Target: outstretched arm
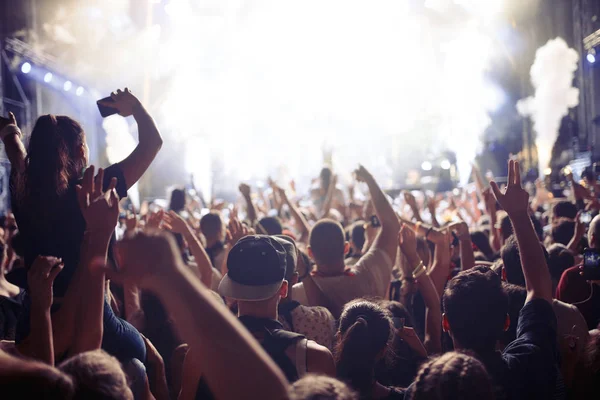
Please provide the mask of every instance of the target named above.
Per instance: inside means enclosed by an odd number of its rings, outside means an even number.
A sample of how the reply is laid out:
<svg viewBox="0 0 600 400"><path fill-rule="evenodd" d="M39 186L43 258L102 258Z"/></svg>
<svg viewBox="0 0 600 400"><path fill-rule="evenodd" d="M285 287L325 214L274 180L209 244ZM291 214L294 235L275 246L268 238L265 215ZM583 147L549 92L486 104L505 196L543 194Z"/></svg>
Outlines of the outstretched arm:
<svg viewBox="0 0 600 400"><path fill-rule="evenodd" d="M239 185L239 190L243 197L246 203L247 209L247 216L248 220L253 227L258 221L256 209L251 197L251 190L249 185L243 183Z"/></svg>
<svg viewBox="0 0 600 400"><path fill-rule="evenodd" d="M310 233L310 227L306 219L300 212L297 207L290 201L284 189L276 186L276 188L282 201L288 206L291 214L295 222L295 225L300 232L300 237L299 241L305 243L307 242L309 231Z"/></svg>
<svg viewBox="0 0 600 400"><path fill-rule="evenodd" d="M510 159L509 164L508 184L503 194L496 183L492 181L491 186L497 200L508 214L512 224L517 241L527 290L527 302L535 298L540 298L552 303L552 287L550 275L542 247L529 216L528 194L521 186L519 163Z"/></svg>
<svg viewBox="0 0 600 400"><path fill-rule="evenodd" d="M391 260L395 260L397 251L397 236L400 229L400 223L389 201L373 177L363 166L359 166L355 173L358 180L366 183L369 189L372 203L381 225L381 229L379 234L374 241L373 247L383 250L387 254Z"/></svg>
<svg viewBox="0 0 600 400"><path fill-rule="evenodd" d="M38 256L28 272L28 276L29 292L31 296L31 310L30 314L31 328L27 346L23 346L22 354L44 361L50 365L54 365L54 349L51 317L50 310L53 300L52 286L55 278L64 266L61 260L53 257L46 257Z"/></svg>
<svg viewBox="0 0 600 400"><path fill-rule="evenodd" d="M124 117L133 115L138 125L138 129L139 143L130 155L119 163L121 169L125 178L125 182L128 189L136 183L146 171L156 156L163 143L160 133L153 119L141 103L131 92L127 87L124 91L118 90L111 94L112 102L102 102L103 105L117 109L120 115Z"/></svg>
<svg viewBox="0 0 600 400"><path fill-rule="evenodd" d="M254 338L241 324L233 314L210 293L182 264L178 257L176 244L173 239L160 233L155 234L139 233L135 237L126 239L118 245L117 252L122 262L118 277L122 280L132 280L141 287L156 294L174 320L178 331L191 348L201 348L204 356L201 361L203 375L216 398L246 398L248 393L252 393L257 397L265 399L285 399L287 382L282 372Z"/></svg>
<svg viewBox="0 0 600 400"><path fill-rule="evenodd" d="M439 296L435 286L420 258L418 255L416 241L414 232L408 226L403 226L398 236L398 243L401 251L406 258L408 265L405 270L412 276L408 279L414 279L417 283L424 300L426 307L425 347L430 355L442 352L441 339L441 322L442 316Z"/></svg>

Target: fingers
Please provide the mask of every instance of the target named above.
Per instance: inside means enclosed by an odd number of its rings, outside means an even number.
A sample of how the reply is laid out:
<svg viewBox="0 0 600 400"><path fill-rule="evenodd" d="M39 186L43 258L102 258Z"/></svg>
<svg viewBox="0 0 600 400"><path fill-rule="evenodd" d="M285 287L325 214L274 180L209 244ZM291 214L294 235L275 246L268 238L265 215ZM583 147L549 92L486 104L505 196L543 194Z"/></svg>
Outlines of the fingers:
<svg viewBox="0 0 600 400"><path fill-rule="evenodd" d="M500 190L500 189L496 183L495 181L490 181L490 186L493 192L496 199L497 200L499 200L503 195Z"/></svg>
<svg viewBox="0 0 600 400"><path fill-rule="evenodd" d="M94 177L95 167L92 165L85 170L81 185L84 191L88 194L89 194L93 191L93 187Z"/></svg>
<svg viewBox="0 0 600 400"><path fill-rule="evenodd" d="M520 167L518 160L513 162L514 174L514 184L520 187L521 187Z"/></svg>
<svg viewBox="0 0 600 400"><path fill-rule="evenodd" d="M101 196L103 193L103 189L104 173L104 169L99 167L98 172L93 182L92 192L94 197L95 198Z"/></svg>
<svg viewBox="0 0 600 400"><path fill-rule="evenodd" d="M54 281L58 274L62 271L64 267L64 263L60 263L60 264L54 266L50 271L48 275L48 279L51 281Z"/></svg>
<svg viewBox="0 0 600 400"><path fill-rule="evenodd" d="M110 191L115 190L118 182L118 179L115 177L113 177L110 182L107 190ZM132 207L135 214L135 209L132 203Z"/></svg>
<svg viewBox="0 0 600 400"><path fill-rule="evenodd" d="M9 112L9 119L11 124L17 125L16 119L15 115L11 112Z"/></svg>

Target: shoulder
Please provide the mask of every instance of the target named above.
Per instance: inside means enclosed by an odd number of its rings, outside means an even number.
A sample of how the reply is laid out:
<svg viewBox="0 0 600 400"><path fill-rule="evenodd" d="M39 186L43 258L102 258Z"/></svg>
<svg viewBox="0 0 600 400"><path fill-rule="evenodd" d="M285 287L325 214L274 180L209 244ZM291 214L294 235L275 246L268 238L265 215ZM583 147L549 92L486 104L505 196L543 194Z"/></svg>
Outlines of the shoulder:
<svg viewBox="0 0 600 400"><path fill-rule="evenodd" d="M386 270L393 265L392 261L386 252L382 249L374 247L361 257L352 268L353 270L360 271L366 268L379 267Z"/></svg>
<svg viewBox="0 0 600 400"><path fill-rule="evenodd" d="M331 352L325 347L311 340L307 340L307 363L309 372L320 372L331 376L335 376L335 363Z"/></svg>

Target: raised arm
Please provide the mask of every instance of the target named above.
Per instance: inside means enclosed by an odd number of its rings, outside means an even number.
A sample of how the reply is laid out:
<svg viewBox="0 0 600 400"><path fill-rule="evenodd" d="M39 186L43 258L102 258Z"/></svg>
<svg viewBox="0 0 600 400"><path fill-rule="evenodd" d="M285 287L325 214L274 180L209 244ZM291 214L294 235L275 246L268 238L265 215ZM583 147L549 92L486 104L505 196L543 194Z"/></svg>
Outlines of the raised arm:
<svg viewBox="0 0 600 400"><path fill-rule="evenodd" d="M141 287L156 294L174 320L176 327L182 338L192 348L201 348L203 355L201 362L203 375L216 398L246 398L249 392L258 398L279 400L286 397L286 379L281 371L256 340L241 324L233 314L210 293L182 264L178 257L176 244L173 239L163 234L138 233L135 237L126 239L118 245L117 252L122 262L120 272L115 277L123 281L132 280Z"/></svg>
<svg viewBox="0 0 600 400"><path fill-rule="evenodd" d="M457 236L459 240L460 248L461 270L464 271L473 268L475 265L475 260L473 248L468 226L465 222L457 222L459 223L454 223L449 226L449 229L454 232Z"/></svg>
<svg viewBox="0 0 600 400"><path fill-rule="evenodd" d="M441 327L442 314L439 294L422 261L418 255L415 234L409 227L403 226L398 236L398 244L402 253L406 258L408 265L405 269L410 275L407 279L416 281L420 292L423 297L426 307L425 346L429 354L434 354L442 352L441 339L442 332Z"/></svg>
<svg viewBox="0 0 600 400"><path fill-rule="evenodd" d="M309 231L310 233L310 227L307 220L299 211L297 206L292 203L289 199L284 189L276 187L280 197L285 205L286 203L295 222L295 225L300 232L300 237L299 241L305 243L307 242Z"/></svg>
<svg viewBox="0 0 600 400"><path fill-rule="evenodd" d="M34 358L54 366L54 349L51 317L50 310L53 300L52 285L56 277L63 267L62 261L53 257L48 257L38 256L28 272L28 276L29 292L31 296L31 310L30 314L31 328L31 332L28 339L29 342L24 355Z"/></svg>
<svg viewBox="0 0 600 400"><path fill-rule="evenodd" d="M25 168L26 151L21 139L21 132L17 125L16 119L13 113L9 112L9 118L0 117L0 136L3 141L6 153L14 172L24 172Z"/></svg>
<svg viewBox="0 0 600 400"><path fill-rule="evenodd" d="M164 225L173 232L183 235L190 248L190 250L198 267L201 281L206 287L210 288L212 280L212 265L209 257L201 244L199 239L191 227L183 218L173 211L170 211L165 217Z"/></svg>
<svg viewBox="0 0 600 400"><path fill-rule="evenodd" d="M72 354L99 349L102 343L103 331L103 313L105 289L105 266L109 242L116 226L119 214L119 200L115 190L116 178L113 178L108 191L103 192L102 188L103 176L103 170L100 168L98 175L94 178L94 168L90 167L86 171L81 185L76 187L79 206L86 223L86 231L78 268L82 269L83 275L79 308L77 312L75 322L77 326L86 328L74 336L71 350Z"/></svg>
<svg viewBox="0 0 600 400"><path fill-rule="evenodd" d="M496 198L508 215L511 221L517 241L528 295L526 301L527 302L535 298L540 298L552 303L552 287L550 275L542 247L529 216L528 207L529 194L521 187L519 163L510 159L509 164L508 184L503 194L497 184L492 181L491 186Z"/></svg>
<svg viewBox="0 0 600 400"><path fill-rule="evenodd" d="M133 116L137 123L138 129L139 143L129 156L122 160L119 164L125 178L125 182L128 189L136 183L146 171L156 156L163 143L160 133L154 121L142 104L131 92L127 87L124 91L118 90L111 94L112 102L102 102L103 105L117 109L122 117Z"/></svg>
<svg viewBox="0 0 600 400"><path fill-rule="evenodd" d="M400 223L389 201L373 177L362 165L355 172L357 180L365 182L368 186L373 206L381 224L381 230L374 242L373 247L384 251L393 261L396 259L397 247L397 236L400 229Z"/></svg>
<svg viewBox="0 0 600 400"><path fill-rule="evenodd" d="M243 197L246 203L247 209L247 216L248 220L253 227L258 221L256 208L252 200L251 195L251 190L249 185L243 183L239 185L239 190Z"/></svg>

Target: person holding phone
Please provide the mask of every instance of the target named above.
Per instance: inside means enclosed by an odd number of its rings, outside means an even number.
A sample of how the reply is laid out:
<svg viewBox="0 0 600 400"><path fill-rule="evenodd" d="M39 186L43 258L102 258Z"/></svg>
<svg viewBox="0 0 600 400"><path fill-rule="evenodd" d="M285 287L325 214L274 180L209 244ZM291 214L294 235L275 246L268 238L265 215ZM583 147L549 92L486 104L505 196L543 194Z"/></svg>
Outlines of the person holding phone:
<svg viewBox="0 0 600 400"><path fill-rule="evenodd" d="M38 118L31 134L28 150L23 144L15 116L11 112L8 118L0 118L0 137L4 143L6 152L11 164L11 205L23 242L25 265L29 268L38 255L60 257L64 262L64 269L57 277L54 284L54 312L59 307L63 308L63 314L72 313L75 306L64 307L66 296L79 262L86 224L77 202L76 187L88 166L89 154L85 132L78 122L67 116L44 115ZM111 93L111 102L103 102L104 106L113 107L122 117L133 116L138 124L139 134L139 143L129 156L120 162L105 169L96 179L103 175L102 187L105 191L116 178L116 190L120 198L126 197L128 189L140 179L155 157L162 145L162 140L158 129L149 113L128 88ZM70 340L76 326L62 325L60 340L55 340L57 355L68 351ZM17 343L29 336L29 327L22 323L17 332ZM73 300L79 304L86 305L84 298ZM129 354L138 358L145 354ZM114 354L118 349L106 349ZM138 342L144 348L141 337ZM119 358L128 354L116 354Z"/></svg>
<svg viewBox="0 0 600 400"><path fill-rule="evenodd" d="M598 261L600 258L600 215L594 218L590 223L588 231L588 237L589 247L584 253L584 266L579 265L569 268L563 272L556 290L556 299L575 305L579 310L587 322L587 328L591 330L596 328L600 322L600 264Z"/></svg>

